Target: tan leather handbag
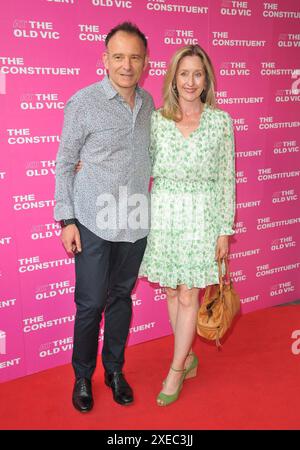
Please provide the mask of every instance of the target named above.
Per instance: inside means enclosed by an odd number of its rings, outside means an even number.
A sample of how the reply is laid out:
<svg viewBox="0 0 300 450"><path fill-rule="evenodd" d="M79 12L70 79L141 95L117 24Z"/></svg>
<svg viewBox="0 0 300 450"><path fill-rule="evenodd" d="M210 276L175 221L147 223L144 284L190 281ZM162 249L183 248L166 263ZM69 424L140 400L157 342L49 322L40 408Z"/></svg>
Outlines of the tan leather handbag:
<svg viewBox="0 0 300 450"><path fill-rule="evenodd" d="M201 336L209 340L215 340L217 347L221 347L220 340L222 337L230 327L233 319L240 309L240 300L239 296L234 289L230 277L229 273L228 258L224 259L226 271L224 275L222 275L222 260L218 260L219 280L219 284L208 286L205 291L204 297L198 312L197 325L197 333Z"/></svg>

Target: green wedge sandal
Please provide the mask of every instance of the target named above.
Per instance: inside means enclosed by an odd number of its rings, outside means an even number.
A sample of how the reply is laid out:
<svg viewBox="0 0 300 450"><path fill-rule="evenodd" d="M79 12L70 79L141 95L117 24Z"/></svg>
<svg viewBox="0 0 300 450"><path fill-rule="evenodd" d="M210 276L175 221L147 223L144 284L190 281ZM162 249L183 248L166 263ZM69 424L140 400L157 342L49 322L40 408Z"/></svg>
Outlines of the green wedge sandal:
<svg viewBox="0 0 300 450"><path fill-rule="evenodd" d="M195 354L195 353L192 352L187 355L188 356L193 356L193 359L190 365L184 369L187 371L184 379L187 379L195 377L197 373L197 370L199 362L198 358ZM164 379L162 383L163 385L165 384L165 380Z"/></svg>
<svg viewBox="0 0 300 450"><path fill-rule="evenodd" d="M187 379L195 377L197 373L197 370L199 362L198 357L194 354L196 353L189 353L188 356L193 356L193 359L190 365L185 369L186 373L185 378L183 379Z"/></svg>
<svg viewBox="0 0 300 450"><path fill-rule="evenodd" d="M186 374L186 369L175 369L171 367L172 370L176 372L182 372L182 375L178 388L174 394L169 395L162 392L159 393L157 397L157 405L160 406L167 406L176 401L178 398L183 385L183 382L185 378Z"/></svg>

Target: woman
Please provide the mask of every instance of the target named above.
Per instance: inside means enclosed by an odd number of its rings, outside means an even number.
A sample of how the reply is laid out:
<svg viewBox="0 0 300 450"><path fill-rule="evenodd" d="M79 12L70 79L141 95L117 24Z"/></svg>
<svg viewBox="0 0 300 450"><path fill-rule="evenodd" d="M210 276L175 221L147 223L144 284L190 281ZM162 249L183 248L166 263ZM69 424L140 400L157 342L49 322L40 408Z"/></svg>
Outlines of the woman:
<svg viewBox="0 0 300 450"><path fill-rule="evenodd" d="M199 289L218 282L218 272L217 259L227 257L229 236L234 234L233 227L235 203L234 143L232 121L227 113L216 108L214 88L215 82L212 64L206 52L197 45L182 47L174 54L165 78L163 91L164 95L163 107L153 113L151 124L151 149L153 185L151 195L151 229L139 276L146 276L150 282L157 282L166 288L169 315L174 335L174 351L171 366L157 399L158 406L166 406L177 400L185 379L196 375L198 359L191 349L196 331Z"/></svg>

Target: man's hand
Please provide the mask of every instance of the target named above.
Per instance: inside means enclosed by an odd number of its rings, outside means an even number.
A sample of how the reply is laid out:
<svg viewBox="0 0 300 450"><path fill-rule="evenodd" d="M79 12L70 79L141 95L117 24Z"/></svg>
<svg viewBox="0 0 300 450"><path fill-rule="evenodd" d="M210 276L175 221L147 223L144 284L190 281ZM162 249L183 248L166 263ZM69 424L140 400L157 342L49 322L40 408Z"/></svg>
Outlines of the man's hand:
<svg viewBox="0 0 300 450"><path fill-rule="evenodd" d="M74 172L75 170L75 174L76 174L82 169L83 165L82 161L80 160L76 163L75 167Z"/></svg>
<svg viewBox="0 0 300 450"><path fill-rule="evenodd" d="M221 236L219 236L217 240L215 256L215 260L222 259L228 256L228 246L229 236L225 235Z"/></svg>
<svg viewBox="0 0 300 450"><path fill-rule="evenodd" d="M80 234L78 229L76 225L75 224L72 224L68 225L62 229L61 238L64 247L67 252L68 253L72 253L73 255L77 253L82 251L81 245Z"/></svg>

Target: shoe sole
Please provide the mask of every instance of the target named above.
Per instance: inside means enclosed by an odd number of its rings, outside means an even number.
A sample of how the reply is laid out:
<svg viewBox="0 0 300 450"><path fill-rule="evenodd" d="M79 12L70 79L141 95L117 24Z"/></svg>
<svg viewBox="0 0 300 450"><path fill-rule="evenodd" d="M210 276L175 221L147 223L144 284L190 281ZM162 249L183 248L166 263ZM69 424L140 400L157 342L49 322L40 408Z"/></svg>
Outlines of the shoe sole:
<svg viewBox="0 0 300 450"><path fill-rule="evenodd" d="M92 403L92 406L90 408L86 409L81 409L78 407L72 402L74 408L78 411L82 413L86 413L90 412L93 408L94 405Z"/></svg>

